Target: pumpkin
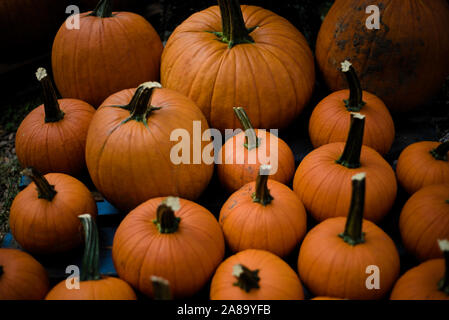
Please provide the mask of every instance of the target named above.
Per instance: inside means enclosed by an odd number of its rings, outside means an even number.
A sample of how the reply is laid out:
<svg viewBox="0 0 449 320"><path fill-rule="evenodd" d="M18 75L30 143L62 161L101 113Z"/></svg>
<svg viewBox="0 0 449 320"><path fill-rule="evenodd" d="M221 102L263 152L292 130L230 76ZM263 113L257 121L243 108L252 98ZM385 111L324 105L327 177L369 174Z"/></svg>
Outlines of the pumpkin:
<svg viewBox="0 0 449 320"><path fill-rule="evenodd" d="M46 300L136 300L137 298L132 288L123 280L113 277L101 276L99 270L99 237L97 227L90 214L84 214L79 216L84 228L85 240L85 245L80 278L75 279L77 288L68 288L67 284L68 280L64 280L58 283L46 296Z"/></svg>
<svg viewBox="0 0 449 320"><path fill-rule="evenodd" d="M276 181L269 179L270 166L262 165L256 181L247 184L230 196L223 206L220 212L219 221L222 227L226 242L233 253L247 249L259 249L269 251L281 257L287 256L303 238L306 232L306 213L303 205L295 193L286 186Z"/></svg>
<svg viewBox="0 0 449 320"><path fill-rule="evenodd" d="M236 135L228 139L220 150L217 158L221 160L217 165L217 171L220 182L228 192L233 192L239 189L246 184L255 180L257 176L259 165L271 163L273 170L270 178L287 185L291 180L295 170L295 163L293 153L287 144L275 135L270 133L265 130L254 130L250 121L244 109L240 107L233 109L239 119L244 130Z"/></svg>
<svg viewBox="0 0 449 320"><path fill-rule="evenodd" d="M303 288L300 280L297 275L289 265L277 256L267 251L254 249L247 249L236 254L225 260L217 269L211 282L210 295L210 300L304 300L304 295Z"/></svg>
<svg viewBox="0 0 449 320"><path fill-rule="evenodd" d="M346 89L334 92L322 100L314 109L310 118L309 125L309 135L312 143L315 148L333 142L344 142L346 138L350 125L348 113L355 112L365 115L365 127L363 139L363 144L369 146L383 155L389 151L394 140L395 132L393 120L385 104L376 96L366 91L362 91L361 85L353 66L349 61L345 60L341 65L344 74L348 82L349 90Z"/></svg>
<svg viewBox="0 0 449 320"><path fill-rule="evenodd" d="M316 57L318 66L328 87L333 91L344 89L345 83L337 69L339 63L348 58L359 72L362 88L381 98L392 112L404 112L425 104L442 86L445 78L449 73L449 37L445 34L449 28L449 6L446 0L423 1L415 0L406 0L402 1L386 0L379 2L368 0L339 0L334 3L323 22L316 43ZM378 30L366 28L366 22L372 22L372 14L366 14L366 7L375 4L379 9L380 24Z"/></svg>
<svg viewBox="0 0 449 320"><path fill-rule="evenodd" d="M409 270L398 280L393 289L390 298L392 300L449 300L449 240L439 240L439 246L444 255L444 259L433 259L426 261L415 267Z"/></svg>
<svg viewBox="0 0 449 320"><path fill-rule="evenodd" d="M399 274L400 260L394 243L387 234L373 223L363 218L365 202L365 179L367 175L363 172L352 176L352 193L351 204L347 218L339 217L327 219L316 226L307 234L300 248L298 260L298 269L301 280L314 295L363 300L370 299L379 299L385 296L393 286ZM374 266L378 273L376 282L376 274L367 268ZM370 274L375 277L370 279ZM374 288L369 289L373 284Z"/></svg>
<svg viewBox="0 0 449 320"><path fill-rule="evenodd" d="M16 249L0 248L0 300L39 300L45 297L49 289L49 282L47 273L41 264L30 255L27 253Z"/></svg>
<svg viewBox="0 0 449 320"><path fill-rule="evenodd" d="M33 181L15 197L11 206L9 221L12 234L21 247L27 251L38 254L47 254L63 252L74 248L82 243L81 225L77 216L90 211L95 218L97 211L96 204L89 190L78 180L68 175L59 173L51 173L44 176L32 168L27 168L21 172Z"/></svg>
<svg viewBox="0 0 449 320"><path fill-rule="evenodd" d="M304 108L311 96L315 80L314 61L312 53L303 35L285 19L272 12L256 6L240 6L238 0L218 0L219 6L213 6L191 16L176 28L169 38L163 52L161 62L161 82L163 86L179 91L189 97L198 104L211 126L222 131L238 127L238 123L230 111L233 106L244 106L255 128L283 128L289 125Z"/></svg>
<svg viewBox="0 0 449 320"><path fill-rule="evenodd" d="M364 213L365 219L378 223L390 210L395 200L397 189L396 181L393 169L382 157L379 153L367 146L361 145L364 134L364 128L365 116L354 112L351 116L351 124L346 143L338 142L327 144L312 151L302 160L295 174L293 185L293 189L301 199L306 209L316 221L322 221L328 218L347 215L349 209L351 189L350 179L354 174L363 172L367 173L366 202Z"/></svg>
<svg viewBox="0 0 449 320"><path fill-rule="evenodd" d="M147 200L153 197L175 195L190 199L196 199L208 185L213 173L213 164L201 160L202 153L207 151L206 142L202 140L197 144L192 141L198 132L202 134L208 130L208 125L202 113L190 99L170 89L161 89L159 83L145 83L137 89L129 89L118 92L107 99L96 113L92 121L88 134L86 146L86 162L92 180L99 191L112 203L123 211L128 211ZM182 141L177 143L172 139L173 133L180 132ZM189 150L177 149L179 144L189 146ZM183 153L180 162L176 159L179 153ZM194 154L189 156L192 149ZM196 161L197 154L200 159Z"/></svg>
<svg viewBox="0 0 449 320"><path fill-rule="evenodd" d="M438 239L449 238L449 184L441 184L427 186L421 189L412 195L405 204L400 215L399 225L402 241L406 249L422 261L442 257L442 253L437 244Z"/></svg>
<svg viewBox="0 0 449 320"><path fill-rule="evenodd" d="M423 141L414 143L406 147L401 153L398 159L396 167L396 173L398 181L403 188L410 194L412 194L425 186L444 183L449 183L449 163L448 158L449 144L449 140L443 143L432 141Z"/></svg>
<svg viewBox="0 0 449 320"><path fill-rule="evenodd" d="M39 68L36 74L37 79L42 83L44 103L31 111L21 123L17 131L15 142L15 148L18 159L23 168L33 167L43 173L58 172L76 176L80 175L86 170L85 159L85 147L88 128L95 110L92 106L80 100L72 99L64 99L58 100L52 84L44 68Z"/></svg>
<svg viewBox="0 0 449 320"><path fill-rule="evenodd" d="M163 47L159 36L151 25L142 17L136 14L127 12L112 12L111 0L101 0L94 11L80 14L80 24L79 29L68 29L64 23L56 35L52 50L52 66L56 85L63 97L80 99L98 107L105 98L114 93L123 89L133 88L146 81L159 79L159 72L160 58Z"/></svg>
<svg viewBox="0 0 449 320"><path fill-rule="evenodd" d="M208 210L197 204L188 200L171 197L166 198L154 198L142 204L129 213L118 227L113 241L112 256L115 268L119 276L148 297L154 297L153 286L149 280L151 276L159 276L169 281L173 298L181 298L190 297L201 289L208 281L224 256L224 238L220 227L216 219Z"/></svg>

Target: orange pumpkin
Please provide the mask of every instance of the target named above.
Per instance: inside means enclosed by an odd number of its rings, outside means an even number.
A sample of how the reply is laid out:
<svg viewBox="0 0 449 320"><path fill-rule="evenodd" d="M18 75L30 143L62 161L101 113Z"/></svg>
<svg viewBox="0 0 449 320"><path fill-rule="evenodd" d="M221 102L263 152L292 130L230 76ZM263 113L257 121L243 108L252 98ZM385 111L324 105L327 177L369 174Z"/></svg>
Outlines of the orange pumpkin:
<svg viewBox="0 0 449 320"><path fill-rule="evenodd" d="M162 55L161 66L161 81L164 86L181 92L196 102L207 118L211 126L222 131L229 128L237 128L239 124L230 111L233 106L245 106L247 112L256 128L285 128L302 111L311 96L315 81L314 58L304 36L288 21L272 12L256 6L240 6L237 0L218 0L219 6L214 6L194 14L177 27L168 40Z"/></svg>
<svg viewBox="0 0 449 320"><path fill-rule="evenodd" d="M344 142L350 127L350 121L348 115L351 112L357 112L365 115L365 129L363 140L363 144L369 146L383 155L389 151L394 140L395 132L393 120L385 104L376 96L366 91L362 91L359 79L351 63L347 60L342 63L342 71L345 75L349 86L349 90L342 90L334 92L322 100L314 109L310 118L309 125L309 135L312 143L315 148L333 142Z"/></svg>
<svg viewBox="0 0 449 320"><path fill-rule="evenodd" d="M182 199L170 197L165 199L161 198L154 198L142 204L128 214L120 225L114 237L112 252L114 265L119 276L141 292L150 297L154 296L152 284L149 280L151 276L159 276L169 281L174 298L182 298L191 296L200 290L210 278L224 256L224 238L220 227L214 216L206 209L196 203Z"/></svg>
<svg viewBox="0 0 449 320"><path fill-rule="evenodd" d="M208 125L202 113L190 99L170 89L160 89L159 83L145 83L137 89L129 89L118 92L107 99L96 113L89 129L86 146L86 160L88 169L93 182L99 191L114 205L124 211L129 211L150 198L173 195L180 196L190 199L196 199L208 185L213 173L213 163L208 164L201 160L195 163L197 146L201 155L208 142L202 141L199 145L194 145L196 123L200 125L200 134L208 129ZM182 141L178 143L170 138L180 130ZM177 145L186 142L189 149L176 151ZM182 158L177 162L178 151L182 152ZM195 154L190 155L190 149Z"/></svg>
<svg viewBox="0 0 449 320"><path fill-rule="evenodd" d="M350 179L355 173L367 172L366 203L364 214L365 219L378 223L390 210L396 197L397 187L394 172L391 167L382 157L379 153L367 146L362 146L365 116L357 113L351 115L352 121L346 144L339 142L329 144L319 147L307 155L300 164L294 177L293 188L302 201L307 211L318 221L322 221L328 218L347 215L349 209L351 189Z"/></svg>
<svg viewBox="0 0 449 320"><path fill-rule="evenodd" d="M228 192L233 192L239 189L246 184L255 180L258 174L258 169L261 164L271 164L273 171L270 178L287 185L292 179L295 169L294 155L288 145L281 139L265 130L254 130L248 116L243 108L234 108L235 113L239 119L244 130L236 135L227 140L220 150L217 158L221 160L217 167L217 171L220 182L225 187Z"/></svg>
<svg viewBox="0 0 449 320"><path fill-rule="evenodd" d="M306 236L300 248L298 260L298 270L301 279L310 291L317 296L329 296L342 298L363 300L368 299L379 299L386 295L392 287L398 276L400 263L399 256L394 243L384 231L368 220L363 219L363 214L365 203L365 173L358 173L351 178L353 186L351 204L347 218L339 217L328 219L314 227ZM374 277L369 279L371 273ZM375 273L377 268L377 277ZM372 284L373 288L369 288Z"/></svg>
<svg viewBox="0 0 449 320"><path fill-rule="evenodd" d="M71 99L57 99L54 89L45 69L39 68L36 74L37 79L42 83L44 104L34 109L21 123L16 134L15 147L18 159L23 168L32 166L44 174L54 172L64 173L75 176L82 174L86 168L85 161L85 147L88 128L96 109L81 100Z"/></svg>
<svg viewBox="0 0 449 320"><path fill-rule="evenodd" d="M412 194L425 186L434 184L449 183L449 163L448 159L449 141L443 143L431 141L421 141L407 146L400 154L396 167L396 172L397 178L401 186L410 194Z"/></svg>
<svg viewBox="0 0 449 320"><path fill-rule="evenodd" d="M21 173L28 176L33 182L29 185L16 196L10 209L9 223L12 234L23 249L33 253L48 254L67 251L76 247L82 243L81 224L77 216L86 212L91 212L95 218L97 211L96 204L89 190L78 180L65 174L51 173L44 176L34 169L26 169Z"/></svg>

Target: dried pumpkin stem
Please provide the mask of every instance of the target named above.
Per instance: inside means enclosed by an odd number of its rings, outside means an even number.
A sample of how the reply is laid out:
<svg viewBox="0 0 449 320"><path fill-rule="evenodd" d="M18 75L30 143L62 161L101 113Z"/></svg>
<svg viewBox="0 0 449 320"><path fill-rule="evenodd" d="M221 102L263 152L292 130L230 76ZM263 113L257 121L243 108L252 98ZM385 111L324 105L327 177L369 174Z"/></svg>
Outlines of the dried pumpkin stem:
<svg viewBox="0 0 449 320"><path fill-rule="evenodd" d="M100 0L96 7L90 15L102 18L109 18L113 16L112 13L112 1L110 0Z"/></svg>
<svg viewBox="0 0 449 320"><path fill-rule="evenodd" d="M52 201L54 197L55 197L57 193L53 185L50 185L47 179L39 172L35 169L31 167L24 169L21 173L21 174L26 176L32 180L35 184L37 188L38 194L38 198L40 199L44 199L50 201Z"/></svg>
<svg viewBox="0 0 449 320"><path fill-rule="evenodd" d="M448 295L449 295L449 241L447 240L440 240L438 241L440 248L443 252L445 263L445 272L444 276L440 281L438 285L439 290L443 291L444 292Z"/></svg>
<svg viewBox="0 0 449 320"><path fill-rule="evenodd" d="M171 300L173 299L169 283L167 280L161 277L153 276L151 276L151 280L153 289L153 294L154 300Z"/></svg>
<svg viewBox="0 0 449 320"><path fill-rule="evenodd" d="M128 105L123 107L130 110L130 117L126 121L133 120L141 122L145 124L147 123L147 118L150 113L155 110L161 109L156 107L151 106L151 101L155 88L161 88L160 84L156 82L148 82L139 86L136 91L132 99Z"/></svg>
<svg viewBox="0 0 449 320"><path fill-rule="evenodd" d="M83 226L85 239L85 246L82 264L81 277L81 281L99 280L101 278L99 270L99 239L98 230L95 222L90 214L84 214L79 216L78 216Z"/></svg>
<svg viewBox="0 0 449 320"><path fill-rule="evenodd" d="M43 68L39 68L36 73L37 80L41 83L43 91L44 108L45 114L45 123L54 122L58 122L64 118L64 112L60 108L56 93L53 85L47 74L46 70Z"/></svg>
<svg viewBox="0 0 449 320"><path fill-rule="evenodd" d="M237 278L237 280L233 285L233 286L237 286L241 288L243 290L248 293L249 292L253 289L257 289L261 287L259 285L260 277L258 276L259 270L255 270L253 271L249 269L245 266L240 264L238 264L233 267L233 276Z"/></svg>
<svg viewBox="0 0 449 320"><path fill-rule="evenodd" d="M245 142L244 146L249 150L251 150L258 147L259 143L259 139L252 125L250 120L245 111L244 108L240 107L234 107L233 110L242 126L244 131L245 131Z"/></svg>
<svg viewBox="0 0 449 320"><path fill-rule="evenodd" d="M161 204L157 209L157 218L153 222L157 227L160 233L164 234L168 234L176 232L179 228L180 218L175 216L175 211L179 210L180 206L179 202L179 198L171 197L167 197Z"/></svg>
<svg viewBox="0 0 449 320"><path fill-rule="evenodd" d="M347 81L349 87L350 93L349 99L345 99L344 102L348 111L359 112L366 103L362 100L363 92L360 81L357 75L353 66L349 61L346 60L341 64L342 68L342 72L345 74Z"/></svg>
<svg viewBox="0 0 449 320"><path fill-rule="evenodd" d="M361 166L360 162L360 158L363 141L364 130L365 120L365 116L358 113L351 113L351 123L350 128L342 156L335 162L349 168L358 168Z"/></svg>
<svg viewBox="0 0 449 320"><path fill-rule="evenodd" d="M448 161L447 153L449 152L449 140L447 140L434 149L433 148L430 152L435 159L438 160L444 161Z"/></svg>
<svg viewBox="0 0 449 320"><path fill-rule="evenodd" d="M265 206L269 204L270 204L273 199L271 195L267 186L270 170L271 172L271 166L267 165L261 165L260 167L259 174L256 180L256 189L252 196L254 202L260 203L261 205Z"/></svg>
<svg viewBox="0 0 449 320"><path fill-rule="evenodd" d="M235 45L246 43L254 43L253 38L249 35L255 28L247 29L244 21L243 16L240 5L238 0L218 0L219 7L221 12L222 20L222 28L221 41L228 43L228 47L231 48Z"/></svg>

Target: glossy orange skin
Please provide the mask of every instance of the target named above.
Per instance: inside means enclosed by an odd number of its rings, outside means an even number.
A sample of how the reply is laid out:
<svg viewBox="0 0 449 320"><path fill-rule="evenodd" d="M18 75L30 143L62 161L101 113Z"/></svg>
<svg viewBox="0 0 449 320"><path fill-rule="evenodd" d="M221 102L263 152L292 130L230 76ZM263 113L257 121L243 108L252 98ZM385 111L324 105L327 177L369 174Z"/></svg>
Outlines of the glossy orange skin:
<svg viewBox="0 0 449 320"><path fill-rule="evenodd" d="M141 292L152 298L153 290L150 277L154 275L159 276L169 281L173 298L182 298L191 296L201 289L210 278L224 256L224 238L220 227L216 219L208 210L197 204L188 200L180 199L181 208L175 212L176 217L181 218L178 229L175 233L167 234L161 234L153 222L156 218L156 211L164 198L154 198L142 204L127 215L120 225L114 237L112 252L114 265L119 276Z"/></svg>
<svg viewBox="0 0 449 320"><path fill-rule="evenodd" d="M242 251L246 249L257 249L269 251L281 257L285 257L301 242L306 232L306 212L302 203L294 192L286 186L276 181L268 179L268 188L273 199L271 203L264 206L261 204L253 201L252 195L255 191L255 182L248 183L232 195L224 204L220 212L219 222L223 229L225 239L231 251L234 252Z"/></svg>
<svg viewBox="0 0 449 320"><path fill-rule="evenodd" d="M186 95L196 102L208 120L211 126L224 132L225 129L238 128L239 123L232 111L233 107L240 106L244 107L255 128L285 128L302 111L311 96L314 85L315 75L313 55L303 35L285 19L268 10L254 6L241 6L246 28L258 26L250 35L256 43L235 45L232 49L228 49L228 44L220 41L211 31L222 32L221 15L218 6L213 6L191 16L175 29L168 40L162 55L161 66L161 81L163 86L176 90Z"/></svg>
<svg viewBox="0 0 449 320"><path fill-rule="evenodd" d="M40 263L27 253L19 250L14 249L0 248L0 265L3 269L3 274L0 275L0 300L38 300L43 299L49 290L49 282L47 273Z"/></svg>
<svg viewBox="0 0 449 320"><path fill-rule="evenodd" d="M338 217L326 220L315 227L307 234L300 248L298 260L298 270L301 279L313 294L320 296L329 296L350 299L364 300L369 299L380 299L388 293L399 275L399 256L395 245L388 235L373 223L364 219L362 228L365 233L365 242L354 246L350 245L338 236L345 228L346 218ZM376 265L379 269L379 289L367 289L366 282L371 273L366 273L366 268L371 265Z"/></svg>
<svg viewBox="0 0 449 320"><path fill-rule="evenodd" d="M236 254L228 258L219 266L214 275L211 283L210 296L210 300L304 300L304 295L303 288L300 280L297 275L288 264L277 256L267 251L251 249L247 249ZM260 289L252 289L248 293L237 286L232 285L238 280L233 276L233 267L237 264L241 264L252 270L259 270L258 276L260 277L259 285Z"/></svg>
<svg viewBox="0 0 449 320"><path fill-rule="evenodd" d="M399 279L396 283L392 291L390 298L392 300L449 300L449 295L446 294L438 289L438 283L443 278L445 270L445 263L444 259L433 259L422 263L419 265L409 270L403 275Z"/></svg>
<svg viewBox="0 0 449 320"><path fill-rule="evenodd" d="M151 102L152 106L163 108L154 111L147 116L147 127L142 122L134 121L122 122L130 116L130 112L124 109L110 106L121 105L128 105L136 89L128 89L119 92L106 99L93 118L88 134L86 146L86 162L92 180L99 191L112 203L123 211L129 211L149 199L160 196L178 196L193 200L199 197L202 192L207 186L213 174L213 163L207 164L201 160L200 164L194 164L193 129L194 121L200 121L202 133L209 128L207 123L201 112L190 99L170 89L155 89ZM190 164L174 164L170 159L172 148L182 140L170 141L170 137L173 131L179 129L184 129L190 134ZM211 142L201 141L201 151Z"/></svg>
<svg viewBox="0 0 449 320"><path fill-rule="evenodd" d="M449 200L449 184L442 184L426 186L415 193L408 199L401 212L399 223L399 229L401 233L402 241L407 250L417 257L421 261L438 258L442 258L443 254L438 245L437 240L449 238L449 203L445 201Z"/></svg>
<svg viewBox="0 0 449 320"><path fill-rule="evenodd" d="M365 8L376 3L370 0L339 0L334 3L323 22L316 43L316 57L318 66L328 87L333 91L346 88L346 82L339 69L341 62L347 59L352 63L359 74L363 89L373 93L383 100L390 110L396 112L405 112L424 104L440 89L449 71L449 38L445 33L449 28L449 6L445 0L426 1L416 0L397 1L393 0L385 0L378 4L380 17L380 30L368 30L365 23L370 14L365 13Z"/></svg>
<svg viewBox="0 0 449 320"><path fill-rule="evenodd" d="M412 194L425 186L444 183L449 183L449 162L435 159L430 153L430 151L436 148L441 143L432 141L421 141L407 146L401 153L398 159L396 170L397 179L401 186L410 194Z"/></svg>
<svg viewBox="0 0 449 320"><path fill-rule="evenodd" d="M69 30L64 23L59 30L54 40L52 52L52 66L55 82L62 96L66 98L77 98L88 102L97 108L109 95L121 90L135 87L144 82L152 80L158 81L159 77L160 56L163 48L161 40L153 27L142 17L136 14L127 12L114 12L112 18L101 18L89 15L90 12L80 14L80 29Z"/></svg>
<svg viewBox="0 0 449 320"><path fill-rule="evenodd" d="M312 144L316 148L329 143L346 141L350 126L350 111L348 111L343 100L349 98L349 90L341 90L331 94L325 98L315 107L310 118L309 125L309 134ZM364 90L362 99L366 104L360 109L359 113L365 116L365 127L363 140L363 144L368 146L379 152L380 154L385 155L390 149L395 137L395 130L393 120L385 104L376 96Z"/></svg>
<svg viewBox="0 0 449 320"><path fill-rule="evenodd" d="M22 167L33 167L43 174L56 172L68 174L74 176L78 176L86 170L85 157L85 148L87 133L89 126L95 110L92 106L80 100L72 99L63 99L59 100L60 108L65 114L63 119L57 122L51 122L45 123L45 114L43 105L39 106L29 113L19 126L15 140L15 148L18 159Z"/></svg>
<svg viewBox="0 0 449 320"><path fill-rule="evenodd" d="M362 146L361 157L361 167L351 169L336 163L344 149L345 143L337 142L319 147L307 155L300 164L295 174L293 185L293 189L302 201L307 211L315 220L320 221L337 216L346 217L349 210L352 192L351 177L357 173L366 172L366 192L364 218L377 223L389 212L396 198L397 186L393 169L376 151L366 146Z"/></svg>
<svg viewBox="0 0 449 320"><path fill-rule="evenodd" d="M273 171L277 163L277 170L275 174L270 175L270 179L278 181L284 184L290 183L295 170L295 164L293 152L285 142L267 131L255 129L257 137L259 138L259 147L249 150L244 146L245 142L245 134L243 131L227 140L220 150L217 158L221 160L221 164L217 164L217 172L220 181L227 191L231 193L238 190L246 184L255 180L258 176L260 165L271 163ZM271 156L273 161L269 161ZM271 147L277 147L277 150Z"/></svg>
<svg viewBox="0 0 449 320"><path fill-rule="evenodd" d="M33 182L29 185L16 196L10 209L10 220L9 220L11 231L16 241L20 244L22 248L30 252L38 254L49 254L67 251L76 247L83 242L83 236L82 227L78 216L82 214L89 213L94 219L97 214L97 209L95 201L86 186L76 179L65 174L51 173L44 176L54 187L57 193L51 202L45 199L39 199L36 186Z"/></svg>

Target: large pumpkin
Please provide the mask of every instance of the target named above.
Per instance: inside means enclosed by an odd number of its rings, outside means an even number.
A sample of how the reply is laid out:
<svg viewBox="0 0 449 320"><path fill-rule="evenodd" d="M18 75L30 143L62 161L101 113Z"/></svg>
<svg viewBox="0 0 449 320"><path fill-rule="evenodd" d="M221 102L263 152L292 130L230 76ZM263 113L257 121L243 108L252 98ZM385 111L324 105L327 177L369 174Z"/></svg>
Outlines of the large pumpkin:
<svg viewBox="0 0 449 320"><path fill-rule="evenodd" d="M135 87L141 83L146 81L159 79L159 69L161 52L163 47L159 36L151 25L142 17L136 14L127 12L112 12L111 0L101 0L93 12L84 13L80 14L80 29L67 29L65 22L59 30L55 38L52 51L52 64L54 77L56 85L63 97L80 99L98 107L105 98L114 93L121 90Z"/></svg>
<svg viewBox="0 0 449 320"><path fill-rule="evenodd" d="M237 128L239 124L232 114L232 107L244 106L255 128L282 128L287 126L302 110L311 96L315 79L313 55L303 35L285 19L272 12L256 6L240 6L237 0L218 0L219 6L214 6L194 14L177 27L168 40L162 56L161 67L161 83L165 86L185 94L197 103L212 126L223 131L228 128Z"/></svg>
<svg viewBox="0 0 449 320"><path fill-rule="evenodd" d="M137 89L127 89L110 96L96 113L89 129L86 147L86 161L91 178L98 190L111 202L124 211L129 211L150 198L173 195L191 199L197 198L207 186L213 174L213 163L206 163L201 156L206 146L206 141L194 142L198 124L200 141L204 131L208 129L207 123L201 112L191 100L170 89L160 89L159 83L145 83ZM176 132L180 132L181 141L177 143L171 138ZM185 148L177 150L178 143ZM183 158L177 158L181 152ZM199 161L195 160L199 154Z"/></svg>
<svg viewBox="0 0 449 320"><path fill-rule="evenodd" d="M358 300L373 299L380 299L388 293L394 284L399 274L399 256L394 243L384 231L368 220L363 219L363 214L365 203L365 173L358 173L351 178L353 186L351 204L347 218L339 217L328 219L314 227L306 236L300 248L298 260L298 270L301 279L313 294L320 296L327 296ZM377 271L377 275L371 270Z"/></svg>
<svg viewBox="0 0 449 320"><path fill-rule="evenodd" d="M316 56L318 65L328 86L334 91L345 88L345 83L337 68L339 63L348 58L359 72L361 82L364 89L375 94L383 100L391 111L406 111L425 104L441 87L445 78L449 73L449 38L446 33L449 28L449 6L446 0L423 1L419 0L385 0L381 1L363 0L337 0L330 9L320 29L316 45ZM379 29L367 29L366 22L372 22L366 10L369 5L376 5L379 10Z"/></svg>
<svg viewBox="0 0 449 320"><path fill-rule="evenodd" d="M356 113L351 115L352 119L346 144L341 142L337 142L321 146L310 153L303 159L298 168L294 177L293 188L302 201L307 211L318 221L322 221L328 218L347 215L350 205L351 178L354 174L362 172L367 173L366 204L364 214L365 219L378 223L390 210L396 197L397 185L394 172L390 165L385 161L379 153L367 146L362 146L365 116Z"/></svg>
<svg viewBox="0 0 449 320"><path fill-rule="evenodd" d="M199 205L187 200L170 197L165 199L161 198L154 198L144 203L129 213L121 223L114 237L112 252L113 262L119 276L141 292L151 297L154 296L152 283L150 281L150 276L159 276L169 281L174 298L182 298L191 296L202 288L210 278L224 256L224 238L220 227L214 216L206 209Z"/></svg>

